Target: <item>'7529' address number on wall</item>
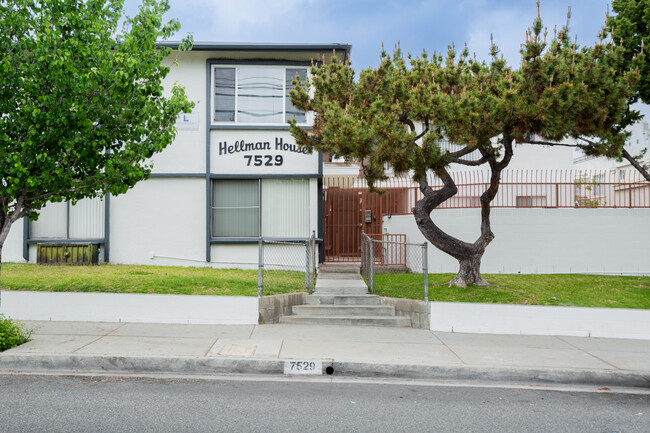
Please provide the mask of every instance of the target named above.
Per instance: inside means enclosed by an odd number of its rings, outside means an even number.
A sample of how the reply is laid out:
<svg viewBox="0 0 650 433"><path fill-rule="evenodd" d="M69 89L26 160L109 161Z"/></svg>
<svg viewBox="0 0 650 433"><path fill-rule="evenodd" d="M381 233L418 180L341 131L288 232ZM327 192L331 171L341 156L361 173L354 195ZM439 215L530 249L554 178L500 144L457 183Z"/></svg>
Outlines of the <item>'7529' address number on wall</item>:
<svg viewBox="0 0 650 433"><path fill-rule="evenodd" d="M282 155L244 155L245 160L247 166L279 166L283 164L283 159Z"/></svg>

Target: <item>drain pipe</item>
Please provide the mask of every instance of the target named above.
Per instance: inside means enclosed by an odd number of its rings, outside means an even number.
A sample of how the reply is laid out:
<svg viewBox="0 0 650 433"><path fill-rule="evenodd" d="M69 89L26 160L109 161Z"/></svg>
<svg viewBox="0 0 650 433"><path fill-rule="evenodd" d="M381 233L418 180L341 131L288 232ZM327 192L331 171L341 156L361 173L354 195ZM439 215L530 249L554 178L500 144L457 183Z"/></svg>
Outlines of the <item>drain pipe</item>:
<svg viewBox="0 0 650 433"><path fill-rule="evenodd" d="M263 284L263 248L263 240L260 236L259 240L259 244L258 248L259 252L258 261L258 298L262 298Z"/></svg>
<svg viewBox="0 0 650 433"><path fill-rule="evenodd" d="M429 299L428 294L428 243L424 241L423 246L423 259L424 293L424 299L427 303Z"/></svg>

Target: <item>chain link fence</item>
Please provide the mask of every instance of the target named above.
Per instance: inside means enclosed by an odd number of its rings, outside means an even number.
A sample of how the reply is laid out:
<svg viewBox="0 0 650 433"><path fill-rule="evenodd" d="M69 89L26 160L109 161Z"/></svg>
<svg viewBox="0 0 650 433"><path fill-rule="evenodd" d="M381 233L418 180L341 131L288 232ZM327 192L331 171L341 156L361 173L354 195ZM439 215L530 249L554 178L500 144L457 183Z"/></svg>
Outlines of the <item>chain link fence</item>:
<svg viewBox="0 0 650 433"><path fill-rule="evenodd" d="M420 296L413 296L413 292L422 292L424 301L428 301L428 265L427 261L428 243L418 244L404 242L406 235L377 234L368 234L361 232L361 272L368 285L370 292L378 295L396 297L409 297L416 298ZM395 240L397 236L401 236L403 240Z"/></svg>
<svg viewBox="0 0 650 433"><path fill-rule="evenodd" d="M314 290L315 286L317 262L317 248L314 233L310 238L302 241L279 241L260 238L259 243L258 276L258 297L291 291L305 291L309 293Z"/></svg>

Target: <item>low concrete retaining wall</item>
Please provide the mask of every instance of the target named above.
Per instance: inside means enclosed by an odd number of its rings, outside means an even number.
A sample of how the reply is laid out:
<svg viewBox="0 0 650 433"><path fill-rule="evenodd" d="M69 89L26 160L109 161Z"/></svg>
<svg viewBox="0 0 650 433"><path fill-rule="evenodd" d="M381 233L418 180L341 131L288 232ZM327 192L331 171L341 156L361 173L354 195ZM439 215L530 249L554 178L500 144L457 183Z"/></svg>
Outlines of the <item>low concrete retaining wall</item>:
<svg viewBox="0 0 650 433"><path fill-rule="evenodd" d="M269 324L278 323L280 315L292 315L292 305L302 305L306 303L306 292L296 293L277 295L266 296L259 298L259 315L258 324Z"/></svg>
<svg viewBox="0 0 650 433"><path fill-rule="evenodd" d="M395 312L397 316L405 316L411 319L411 328L430 329L430 311L428 303L424 301L386 297L381 297L381 303L384 305L391 305L395 307Z"/></svg>
<svg viewBox="0 0 650 433"><path fill-rule="evenodd" d="M21 320L85 321L98 322L125 322L232 325L237 324L256 324L258 320L258 299L253 297L229 296L199 296L177 295L135 294L49 292L2 291L2 299L1 312L13 318Z"/></svg>
<svg viewBox="0 0 650 433"><path fill-rule="evenodd" d="M431 302L431 322L430 329L435 331L477 333L547 335L642 339L650 340L650 310L567 307L488 304Z"/></svg>

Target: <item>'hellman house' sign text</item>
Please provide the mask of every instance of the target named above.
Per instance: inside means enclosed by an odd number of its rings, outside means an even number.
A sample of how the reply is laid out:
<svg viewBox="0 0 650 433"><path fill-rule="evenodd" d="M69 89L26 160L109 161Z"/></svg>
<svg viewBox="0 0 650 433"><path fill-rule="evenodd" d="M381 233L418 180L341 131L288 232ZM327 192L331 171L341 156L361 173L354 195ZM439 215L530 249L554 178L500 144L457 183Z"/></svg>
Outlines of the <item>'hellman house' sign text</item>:
<svg viewBox="0 0 650 433"><path fill-rule="evenodd" d="M269 173L277 173L277 167L282 166L282 174L314 174L318 172L318 153L309 154L307 150L290 141L292 137L275 136L271 141L268 137L255 137L252 131L247 133L248 137L243 139L239 137L224 137L222 132L218 141L215 140L213 150L213 168L220 173L230 173L265 174L267 169ZM233 131L233 135L238 134Z"/></svg>

